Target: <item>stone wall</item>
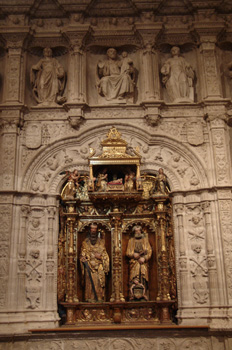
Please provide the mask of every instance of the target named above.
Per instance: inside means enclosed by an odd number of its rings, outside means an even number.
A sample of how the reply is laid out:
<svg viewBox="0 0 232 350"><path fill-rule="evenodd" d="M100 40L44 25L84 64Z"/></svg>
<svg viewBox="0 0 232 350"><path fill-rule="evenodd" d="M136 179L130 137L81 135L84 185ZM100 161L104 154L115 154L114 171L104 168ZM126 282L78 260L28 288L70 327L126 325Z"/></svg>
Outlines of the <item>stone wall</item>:
<svg viewBox="0 0 232 350"><path fill-rule="evenodd" d="M52 328L58 325L56 282L59 196L65 178L59 173L76 168L82 172L88 171L89 148L100 151L100 143L112 125L116 126L130 147L139 147L142 158L142 172L154 173L162 166L169 181L173 198L173 210L175 229L176 264L178 284L178 322L182 325L208 325L213 329L232 329L232 272L230 264L232 226L231 217L231 156L229 133L232 111L231 99L232 25L232 9L229 4L222 7L214 1L207 1L207 9L202 8L198 2L190 1L188 6L176 1L177 6L159 1L143 2L143 9L138 1L119 1L118 6L113 3L77 1L42 3L12 0L7 2L0 0L0 116L1 123L0 236L0 315L1 333L25 332L30 328ZM106 53L110 47L117 49L118 76L123 85L112 99L112 88L107 84L111 97L99 91L104 86L100 71L108 59ZM43 73L46 64L39 65L45 47L51 47L54 59L52 65L60 69L56 77L48 78L50 87L43 86L37 72ZM122 72L123 51L133 63L128 63L127 72ZM170 49L175 46L180 47L180 53L174 57L177 61L171 61ZM204 349L214 349L211 340L207 338ZM225 338L225 345L218 345L217 349L229 349L229 340ZM62 341L56 340L53 349L63 349ZM169 339L169 349L174 349L180 346ZM157 349L165 349L165 344L156 340ZM172 70L165 74L165 64L178 74L172 76ZM182 339L183 344L191 343L195 341ZM181 90L181 96L174 96L177 89ZM125 82L131 86L124 87ZM13 345L8 343L9 350ZM50 93L51 85L54 93Z"/></svg>

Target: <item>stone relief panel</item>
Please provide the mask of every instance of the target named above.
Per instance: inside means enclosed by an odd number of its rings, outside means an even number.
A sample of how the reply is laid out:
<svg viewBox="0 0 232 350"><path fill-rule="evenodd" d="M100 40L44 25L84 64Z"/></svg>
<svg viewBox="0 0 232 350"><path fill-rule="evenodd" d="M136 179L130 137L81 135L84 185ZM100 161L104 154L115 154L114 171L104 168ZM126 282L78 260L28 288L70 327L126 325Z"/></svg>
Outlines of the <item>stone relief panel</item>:
<svg viewBox="0 0 232 350"><path fill-rule="evenodd" d="M190 269L190 273L192 278L192 287L193 299L195 303L199 305L206 304L209 300L208 268L207 263L207 258L205 248L205 231L201 206L196 204L186 205L186 212L188 223L186 226L188 227L188 253Z"/></svg>
<svg viewBox="0 0 232 350"><path fill-rule="evenodd" d="M125 136L128 141L128 148L132 147L134 148L138 147L143 161L147 164L142 166L142 171L147 171L144 169L164 168L171 183L173 182L172 189L197 189L207 184L207 180L204 168L196 157L192 158L192 153L186 147L181 149L180 144L173 140L168 141L164 139L156 140L161 146L149 145L142 141L137 141L138 137ZM65 141L60 142L52 149L48 152L40 154L29 167L24 179L24 186L36 193L45 193L49 190L56 191L55 187L63 178L59 175L62 170L72 170L75 166L80 171L88 171L88 166L87 161L89 154L89 149L94 148L96 153L100 151L100 138L93 138L78 145L75 140ZM29 174L33 170L33 177Z"/></svg>
<svg viewBox="0 0 232 350"><path fill-rule="evenodd" d="M9 268L10 258L9 254L10 244L11 224L12 218L12 209L11 205L2 205L4 204L0 205L0 219L1 223L0 228L0 309L6 307L6 303L7 293L8 292L7 288L9 273Z"/></svg>
<svg viewBox="0 0 232 350"><path fill-rule="evenodd" d="M63 95L62 97L65 86L65 73L64 69L60 63L56 59L52 57L53 53L51 48L47 47L43 49L43 58L36 64L31 67L30 81L32 86L32 90L33 96L39 106L56 106L56 104L60 104L65 103L66 99Z"/></svg>
<svg viewBox="0 0 232 350"><path fill-rule="evenodd" d="M83 339L73 340L69 339L63 340L58 339L44 340L34 340L10 342L0 344L0 349L15 350L41 350L39 349L48 350L67 350L71 349L94 350L133 350L131 349L140 350L186 350L191 348L195 350L223 350L227 349L227 346L232 339L228 338L228 342L225 337L222 337L220 343L215 341L215 337L209 337L198 336L189 338L179 337L174 337L140 338L136 337L132 338L131 337L119 338L89 339Z"/></svg>
<svg viewBox="0 0 232 350"><path fill-rule="evenodd" d="M227 283L228 293L228 297L231 305L232 301L232 270L231 265L232 243L232 214L231 216L232 210L232 203L230 199L220 199L219 202L220 224L222 232L222 236L224 249L224 256L226 268ZM230 193L228 193L226 197L230 197Z"/></svg>
<svg viewBox="0 0 232 350"><path fill-rule="evenodd" d="M184 47L179 47L175 46L171 48L170 52L170 46L167 48L163 48L161 54L161 65L160 67L162 88L162 93L161 95L166 102L171 103L190 103L197 102L197 92L198 90L196 76L197 76L196 61L196 53L192 50L188 50Z"/></svg>
<svg viewBox="0 0 232 350"><path fill-rule="evenodd" d="M221 63L221 67L220 65L222 84L222 89L223 97L231 99L232 97L232 52L231 48L228 46L223 49L219 50L218 53L219 60Z"/></svg>
<svg viewBox="0 0 232 350"><path fill-rule="evenodd" d="M171 53L172 57L167 60L161 68L162 79L162 83L163 83L166 89L169 100L169 102L173 103L186 102L194 102L194 89L193 85L194 77L194 71L190 64L180 55L180 48L176 46L172 46Z"/></svg>
<svg viewBox="0 0 232 350"><path fill-rule="evenodd" d="M216 172L218 184L224 185L229 183L229 168L227 150L225 137L225 133L224 129L218 129L214 128L216 129L212 129L212 141L214 148L214 155L216 167ZM211 123L214 124L216 123L216 120Z"/></svg>
<svg viewBox="0 0 232 350"><path fill-rule="evenodd" d="M41 46L39 47L31 47L27 55L26 78L25 84L27 93L26 92L25 102L28 106L43 107L57 107L65 102L67 96L66 92L67 70L67 58L66 49L63 47L47 47L45 48ZM45 41L44 43L40 42L39 45L49 44ZM53 41L52 45L54 45Z"/></svg>
<svg viewBox="0 0 232 350"><path fill-rule="evenodd" d="M126 104L131 104L139 102L138 94L139 78L140 80L139 71L139 55L130 47L126 50L123 48L117 48L117 50L112 47L104 47L104 49L92 50L87 54L87 70L88 72L87 81L88 101L90 105Z"/></svg>
<svg viewBox="0 0 232 350"><path fill-rule="evenodd" d="M2 186L5 190L9 190L13 188L14 184L14 179L15 159L16 143L16 139L15 135L11 134L4 134L2 138L2 144L4 145L1 151L1 164Z"/></svg>
<svg viewBox="0 0 232 350"><path fill-rule="evenodd" d="M0 103L4 102L3 101L3 90L5 79L5 73L4 75L5 70L5 66L6 58L4 50L1 46L0 49Z"/></svg>

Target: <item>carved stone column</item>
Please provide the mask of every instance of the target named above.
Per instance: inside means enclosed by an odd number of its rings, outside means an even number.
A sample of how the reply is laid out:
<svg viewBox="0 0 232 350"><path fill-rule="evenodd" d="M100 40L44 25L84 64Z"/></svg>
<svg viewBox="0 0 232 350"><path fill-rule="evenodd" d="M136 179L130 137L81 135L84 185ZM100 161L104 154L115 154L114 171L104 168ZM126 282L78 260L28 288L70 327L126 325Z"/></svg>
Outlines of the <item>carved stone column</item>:
<svg viewBox="0 0 232 350"><path fill-rule="evenodd" d="M24 204L21 208L21 228L19 231L18 252L18 280L17 297L18 307L20 308L24 307L23 302L23 300L25 304L25 298L26 276L26 252L27 248L26 231L26 223L28 219L28 217L30 213L30 207L25 205Z"/></svg>
<svg viewBox="0 0 232 350"><path fill-rule="evenodd" d="M68 76L69 76L68 83L68 92L69 96L68 101L70 103L86 103L86 76L85 63L84 59L85 59L84 53L81 48L82 44L81 40L77 39L76 40L72 39L71 41L70 54L70 60Z"/></svg>
<svg viewBox="0 0 232 350"><path fill-rule="evenodd" d="M153 48L155 42L162 30L162 23L156 23L156 25L144 24L141 26L137 24L136 27L138 31L142 37L144 42L144 47L142 51L142 62L143 62L142 66L143 70L142 69L143 83L143 95L142 99L144 103L148 102L152 102L160 99L160 87L159 76L158 61L158 57L156 52Z"/></svg>
<svg viewBox="0 0 232 350"><path fill-rule="evenodd" d="M54 241L53 236L54 232L53 231L54 217L56 212L56 208L52 207L48 207L47 211L48 213L48 228L47 247L47 251L46 272L46 307L51 308L55 307L54 302L54 289L55 277L54 272L55 268L54 253Z"/></svg>
<svg viewBox="0 0 232 350"><path fill-rule="evenodd" d="M86 55L83 50L84 42L86 37L89 32L89 25L82 25L81 27L69 28L62 34L68 39L70 46L69 66L68 77L68 101L66 104L70 110L69 113L69 120L70 124L73 128L78 129L83 120L83 109L86 102Z"/></svg>
<svg viewBox="0 0 232 350"><path fill-rule="evenodd" d="M25 71L24 62L23 47L25 39L28 35L29 31L27 27L19 27L17 32L11 32L1 33L6 41L6 45L8 50L6 66L6 72L5 77L6 81L5 84L4 99L6 104L23 104L25 85L24 73ZM17 29L14 27L14 31Z"/></svg>
<svg viewBox="0 0 232 350"><path fill-rule="evenodd" d="M207 255L208 269L209 287L210 299L211 305L214 305L219 304L218 291L218 284L217 273L215 257L214 250L214 245L212 233L210 211L210 202L203 202L202 207L204 216L205 224L205 231L206 249Z"/></svg>
<svg viewBox="0 0 232 350"><path fill-rule="evenodd" d="M201 63L202 63L204 82L203 80L203 85L201 90L202 96L205 99L215 99L221 98L221 92L220 79L218 75L218 69L216 60L215 47L215 43L213 39L203 38L200 47Z"/></svg>
<svg viewBox="0 0 232 350"><path fill-rule="evenodd" d="M4 190L15 190L15 177L16 173L17 151L17 141L19 130L19 125L21 116L21 112L17 110L3 110L1 116L0 120L1 126L1 133L0 156L1 165L0 170L0 187Z"/></svg>
<svg viewBox="0 0 232 350"><path fill-rule="evenodd" d="M224 30L225 23L218 18L218 20L214 22L208 23L199 19L194 24L195 34L198 38L200 43L199 56L200 63L199 66L199 78L202 78L201 85L201 94L203 99L208 100L217 100L222 98L222 93L221 80L219 74L219 66L217 62L216 55L216 48L215 44L218 38Z"/></svg>
<svg viewBox="0 0 232 350"><path fill-rule="evenodd" d="M176 204L175 206L175 210L177 215L178 225L177 223L179 238L179 255L180 253L179 262L179 270L180 282L181 304L183 306L187 306L189 302L189 297L188 284L189 286L188 277L187 260L185 243L185 239L183 223L183 215L184 205L182 204Z"/></svg>
<svg viewBox="0 0 232 350"><path fill-rule="evenodd" d="M211 114L211 110L215 107L206 107L209 111L208 115L208 119L210 122L211 140L212 144L213 156L213 160L215 176L215 185L229 185L230 183L229 179L231 178L231 162L229 154L229 138L228 127L223 119L224 115L222 114L224 109L220 105L216 110L217 116Z"/></svg>
<svg viewBox="0 0 232 350"><path fill-rule="evenodd" d="M143 95L143 100L144 102L148 102L152 101L159 100L160 95L158 87L159 83L158 58L156 52L154 51L151 43L147 42L144 49L143 50L142 54L143 70L144 88Z"/></svg>

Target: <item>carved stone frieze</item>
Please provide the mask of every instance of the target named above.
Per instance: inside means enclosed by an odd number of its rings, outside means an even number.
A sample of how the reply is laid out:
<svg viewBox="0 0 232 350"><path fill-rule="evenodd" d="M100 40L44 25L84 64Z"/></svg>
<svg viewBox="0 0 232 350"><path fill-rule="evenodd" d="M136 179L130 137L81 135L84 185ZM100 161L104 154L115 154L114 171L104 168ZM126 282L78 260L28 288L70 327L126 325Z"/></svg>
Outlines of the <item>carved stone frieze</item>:
<svg viewBox="0 0 232 350"><path fill-rule="evenodd" d="M9 273L10 258L9 254L10 244L10 235L12 215L12 209L10 205L0 205L0 219L1 223L0 228L0 291L0 308L4 308L6 305L7 288Z"/></svg>

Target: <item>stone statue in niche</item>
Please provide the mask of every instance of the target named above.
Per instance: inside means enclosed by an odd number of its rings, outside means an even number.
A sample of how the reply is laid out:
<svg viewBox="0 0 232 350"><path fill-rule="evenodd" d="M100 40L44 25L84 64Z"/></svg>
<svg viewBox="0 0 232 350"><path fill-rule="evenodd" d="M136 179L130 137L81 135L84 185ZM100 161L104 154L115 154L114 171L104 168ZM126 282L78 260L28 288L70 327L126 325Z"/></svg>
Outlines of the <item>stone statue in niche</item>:
<svg viewBox="0 0 232 350"><path fill-rule="evenodd" d="M102 96L108 101L117 100L123 100L128 98L133 97L134 93L135 85L135 69L133 65L133 61L128 57L128 54L125 50L122 54L122 59L118 58L116 49L110 47L107 51L107 55L108 59L103 62L99 60L97 67L97 81L98 93Z"/></svg>
<svg viewBox="0 0 232 350"><path fill-rule="evenodd" d="M129 289L130 300L148 300L148 285L149 279L148 268L148 261L151 257L152 253L152 249L147 236L142 232L142 227L138 225L135 225L132 230L134 234L134 237L130 238L128 244L127 248L126 255L130 260L130 272L129 279L130 291Z"/></svg>
<svg viewBox="0 0 232 350"><path fill-rule="evenodd" d="M105 299L105 276L109 270L109 257L106 250L105 245L104 239L101 235L101 233L98 229L97 224L91 223L90 228L89 236L83 241L81 249L80 259L82 270L82 274L84 281L85 297L85 301L89 302L104 301Z"/></svg>
<svg viewBox="0 0 232 350"><path fill-rule="evenodd" d="M64 69L60 63L56 59L52 57L52 52L51 48L46 47L48 48L44 48L43 53L44 57L36 64L32 66L31 70L30 79L32 87L33 95L38 104L46 106L52 106L66 102L66 98L62 96L64 90L65 84L65 73Z"/></svg>
<svg viewBox="0 0 232 350"><path fill-rule="evenodd" d="M166 87L169 98L171 103L188 102L194 102L194 91L193 86L194 72L191 66L184 58L180 56L180 48L175 46L171 50L172 58L169 58L162 67L161 70L162 77L162 81Z"/></svg>

